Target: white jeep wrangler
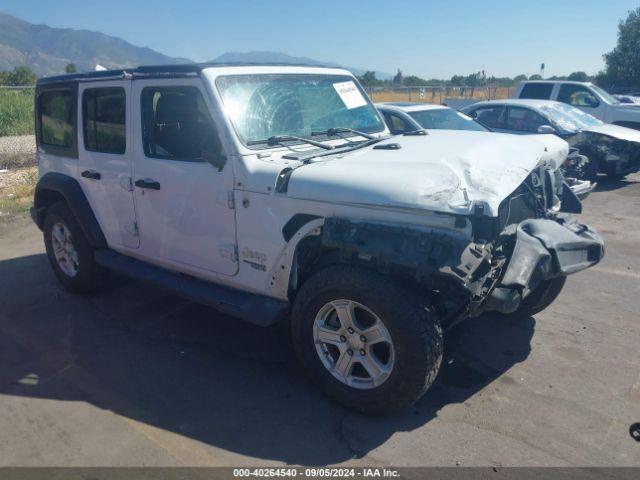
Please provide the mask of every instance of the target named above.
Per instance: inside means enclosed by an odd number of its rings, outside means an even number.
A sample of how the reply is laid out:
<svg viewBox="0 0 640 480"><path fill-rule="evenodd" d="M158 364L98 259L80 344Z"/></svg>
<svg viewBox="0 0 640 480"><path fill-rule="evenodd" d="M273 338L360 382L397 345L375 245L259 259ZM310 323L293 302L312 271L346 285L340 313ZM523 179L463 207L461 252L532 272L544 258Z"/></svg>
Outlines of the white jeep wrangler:
<svg viewBox="0 0 640 480"><path fill-rule="evenodd" d="M471 131L415 131L391 138L385 124L355 78L346 70L297 66L182 65L87 73L41 79L36 88L37 141L40 175L31 216L43 232L48 258L60 282L71 292L88 292L102 285L110 269L147 281L240 318L264 326L289 319L296 352L316 384L345 405L371 414L393 411L410 405L427 390L436 377L443 354L443 328L487 310L532 315L549 305L560 292L567 275L598 263L605 250L598 234L561 213L580 213L581 206L557 170L569 151L565 143L551 136L546 140Z"/></svg>

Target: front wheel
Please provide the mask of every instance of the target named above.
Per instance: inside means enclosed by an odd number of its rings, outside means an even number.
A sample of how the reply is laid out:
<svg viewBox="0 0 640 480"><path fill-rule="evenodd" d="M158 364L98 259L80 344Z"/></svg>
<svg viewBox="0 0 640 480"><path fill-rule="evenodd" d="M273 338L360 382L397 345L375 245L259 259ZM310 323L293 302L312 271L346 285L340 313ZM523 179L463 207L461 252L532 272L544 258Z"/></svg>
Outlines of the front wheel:
<svg viewBox="0 0 640 480"><path fill-rule="evenodd" d="M313 275L300 289L294 303L292 313L292 334L294 346L301 361L310 376L327 394L347 407L371 414L386 414L406 408L422 396L435 380L442 360L443 342L440 325L433 312L426 308L419 295L395 280L372 271L347 265L330 266Z"/></svg>

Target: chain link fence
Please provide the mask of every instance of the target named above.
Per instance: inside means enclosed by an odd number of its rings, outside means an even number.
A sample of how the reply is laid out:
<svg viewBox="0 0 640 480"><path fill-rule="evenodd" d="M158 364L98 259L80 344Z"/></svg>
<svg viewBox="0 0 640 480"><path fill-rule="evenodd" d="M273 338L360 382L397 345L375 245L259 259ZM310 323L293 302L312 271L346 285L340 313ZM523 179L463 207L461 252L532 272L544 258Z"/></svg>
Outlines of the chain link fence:
<svg viewBox="0 0 640 480"><path fill-rule="evenodd" d="M374 102L415 102L439 104L449 104L453 100L466 100L470 103L476 101L511 98L514 91L514 87L488 86L467 87L463 86L458 87L434 86L409 87L377 86L367 86L365 89Z"/></svg>

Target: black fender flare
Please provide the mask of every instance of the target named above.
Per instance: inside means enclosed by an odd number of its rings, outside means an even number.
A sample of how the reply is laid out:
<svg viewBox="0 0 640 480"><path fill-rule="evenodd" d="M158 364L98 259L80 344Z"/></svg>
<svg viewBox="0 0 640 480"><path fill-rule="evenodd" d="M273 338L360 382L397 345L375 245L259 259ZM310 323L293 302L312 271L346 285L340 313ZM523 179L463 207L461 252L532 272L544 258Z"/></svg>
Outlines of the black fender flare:
<svg viewBox="0 0 640 480"><path fill-rule="evenodd" d="M54 192L63 198L66 203L80 225L91 247L96 249L108 247L105 237L86 196L77 180L70 176L61 173L51 172L41 177L36 186L34 197L34 207L32 213L35 222L42 231L46 209L50 205L48 193Z"/></svg>

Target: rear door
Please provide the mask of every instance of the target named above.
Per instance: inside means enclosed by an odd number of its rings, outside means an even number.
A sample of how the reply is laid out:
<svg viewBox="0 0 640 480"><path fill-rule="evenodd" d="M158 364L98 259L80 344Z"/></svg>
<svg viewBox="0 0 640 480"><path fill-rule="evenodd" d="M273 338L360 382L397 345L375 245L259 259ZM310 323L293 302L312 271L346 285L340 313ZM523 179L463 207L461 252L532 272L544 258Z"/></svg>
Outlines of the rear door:
<svg viewBox="0 0 640 480"><path fill-rule="evenodd" d="M233 276L237 271L235 212L233 202L233 169L230 160L221 168L214 166L212 158L222 159L225 155L211 114L212 106L210 98L200 78L175 78L171 79L137 79L133 81L134 111L134 133L136 140L133 164L134 195L140 235L140 247L139 256L150 262L175 270L207 278L211 272Z"/></svg>
<svg viewBox="0 0 640 480"><path fill-rule="evenodd" d="M139 244L131 183L131 157L133 149L131 139L131 81L126 81L80 83L78 99L79 120L79 179L110 247L118 250L137 249Z"/></svg>

